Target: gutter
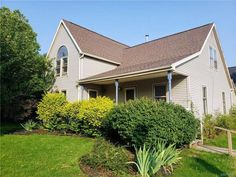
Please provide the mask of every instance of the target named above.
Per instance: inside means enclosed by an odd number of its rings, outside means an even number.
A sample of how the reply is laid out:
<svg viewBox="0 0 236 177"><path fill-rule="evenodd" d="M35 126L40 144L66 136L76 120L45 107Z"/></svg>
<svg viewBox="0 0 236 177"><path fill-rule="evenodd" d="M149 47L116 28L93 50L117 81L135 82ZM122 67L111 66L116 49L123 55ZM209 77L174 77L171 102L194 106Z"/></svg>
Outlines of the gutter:
<svg viewBox="0 0 236 177"><path fill-rule="evenodd" d="M174 69L170 66L164 66L162 67L156 68L144 70L138 71L122 74L120 74L112 76L108 76L99 78L91 79L87 79L79 81L78 80L78 84L87 83L91 83L95 81L100 81L104 82L105 81L109 81L119 79L117 80L122 79L129 78L133 77L142 76L150 74L163 72L166 71L166 72L169 71L174 71Z"/></svg>

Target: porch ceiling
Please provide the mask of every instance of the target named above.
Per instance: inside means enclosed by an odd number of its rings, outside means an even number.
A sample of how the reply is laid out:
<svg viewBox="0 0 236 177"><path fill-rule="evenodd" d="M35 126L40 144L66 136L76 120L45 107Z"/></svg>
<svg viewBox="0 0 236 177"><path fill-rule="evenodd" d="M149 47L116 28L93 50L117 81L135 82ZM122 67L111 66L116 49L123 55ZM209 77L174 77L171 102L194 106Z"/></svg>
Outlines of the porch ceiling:
<svg viewBox="0 0 236 177"><path fill-rule="evenodd" d="M167 79L167 70L159 72L145 73L139 74L128 76L118 78L114 78L99 80L90 81L86 82L82 82L81 84L88 84L105 85L114 84L115 80L118 79L119 81L119 83L129 82L134 81L150 79L157 78L161 78L166 77ZM188 76L182 73L179 73L175 71L173 71L173 78L180 76L186 76L184 77Z"/></svg>

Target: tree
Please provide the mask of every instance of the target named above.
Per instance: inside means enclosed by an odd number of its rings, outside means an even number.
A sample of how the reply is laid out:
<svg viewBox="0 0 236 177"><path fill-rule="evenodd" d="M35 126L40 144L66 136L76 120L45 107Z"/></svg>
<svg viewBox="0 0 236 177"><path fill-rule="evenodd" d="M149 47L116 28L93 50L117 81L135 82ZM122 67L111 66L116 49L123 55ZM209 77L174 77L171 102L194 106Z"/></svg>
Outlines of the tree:
<svg viewBox="0 0 236 177"><path fill-rule="evenodd" d="M40 47L36 40L37 34L33 30L28 21L23 14L21 14L19 10L12 11L5 7L1 7L0 10L0 56L1 58L0 63L1 91L1 103L1 117L5 117L9 116L9 112L15 112L20 108L22 103L28 99L38 99L42 93L50 89L54 80L54 74L52 68L52 61L39 53Z"/></svg>

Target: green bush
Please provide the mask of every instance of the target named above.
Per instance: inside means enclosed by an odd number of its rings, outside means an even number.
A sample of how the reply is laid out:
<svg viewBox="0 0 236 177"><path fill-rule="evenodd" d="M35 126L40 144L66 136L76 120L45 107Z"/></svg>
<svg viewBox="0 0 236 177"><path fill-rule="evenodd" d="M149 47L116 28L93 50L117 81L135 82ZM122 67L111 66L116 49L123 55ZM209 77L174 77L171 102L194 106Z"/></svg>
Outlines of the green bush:
<svg viewBox="0 0 236 177"><path fill-rule="evenodd" d="M128 167L129 165L127 163L130 159L128 151L124 148L120 147L116 147L110 143L109 143L104 140L100 139L96 141L94 149L92 152L84 156L80 159L80 165L85 165L90 167L93 169L98 170L102 168L102 169L106 171L110 171L116 174L122 173L123 172L127 173L128 171Z"/></svg>
<svg viewBox="0 0 236 177"><path fill-rule="evenodd" d="M115 107L109 115L107 120L105 120L104 125L104 130L107 130L107 135L114 139L114 136L123 143L130 145L140 146L146 143L148 145L153 144L159 139L166 140L168 144L176 144L180 146L188 144L195 139L198 127L199 122L195 118L193 114L181 106L161 101L160 102L153 100L144 98L129 101L125 104L121 104Z"/></svg>
<svg viewBox="0 0 236 177"><path fill-rule="evenodd" d="M209 114L210 115L206 115L203 119L204 123L203 126L204 136L206 136L208 138L214 138L216 134L216 131L214 127L216 126L216 121L213 116Z"/></svg>
<svg viewBox="0 0 236 177"><path fill-rule="evenodd" d="M235 122L232 116L230 115L219 115L216 119L216 126L221 127L228 129L234 129L235 127Z"/></svg>
<svg viewBox="0 0 236 177"><path fill-rule="evenodd" d="M44 127L50 130L54 130L57 129L61 121L61 113L63 110L65 105L68 103L64 94L56 93L47 93L42 99L40 103L38 104L37 109L38 118L43 121L42 122Z"/></svg>
<svg viewBox="0 0 236 177"><path fill-rule="evenodd" d="M102 122L107 116L109 112L113 107L113 101L106 97L99 97L86 100L80 102L76 102L70 103L66 101L66 97L62 94L56 93L47 93L43 98L41 102L39 103L37 112L39 116L37 117L43 122L43 126L47 129L52 130L56 130L64 132L69 132L67 131L79 133L90 136L100 136L101 132L100 130Z"/></svg>
<svg viewBox="0 0 236 177"><path fill-rule="evenodd" d="M81 102L80 110L78 116L78 120L79 118L82 122L82 126L81 130L83 134L90 136L99 136L101 135L101 131L100 131L103 120L105 119L111 110L114 106L114 104L112 100L106 97L98 97L96 98L92 98L88 100L85 100Z"/></svg>

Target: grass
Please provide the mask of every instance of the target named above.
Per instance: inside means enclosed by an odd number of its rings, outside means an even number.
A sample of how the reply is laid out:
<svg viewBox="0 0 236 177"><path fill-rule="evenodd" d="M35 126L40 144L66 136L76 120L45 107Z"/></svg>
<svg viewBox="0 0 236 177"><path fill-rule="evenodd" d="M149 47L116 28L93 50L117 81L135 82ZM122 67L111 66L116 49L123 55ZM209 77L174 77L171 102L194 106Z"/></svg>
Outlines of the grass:
<svg viewBox="0 0 236 177"><path fill-rule="evenodd" d="M205 144L214 146L227 148L228 147L227 138L227 134L225 133L221 133L221 134L217 136L213 139L205 139L204 145ZM233 149L236 149L236 134L232 134L232 139Z"/></svg>
<svg viewBox="0 0 236 177"><path fill-rule="evenodd" d="M0 137L0 176L9 177L50 177L65 177L63 176L71 177L76 176L81 177L85 177L86 175L82 173L78 163L80 157L92 151L95 140L90 138L66 136L42 135L33 134L29 135L21 135L3 134ZM219 176L224 177L232 177L236 176L236 159L225 155L216 154L199 151L191 149L186 149L181 152L182 159L180 164L176 166L172 177L197 177L202 176L211 177L215 177ZM5 132L20 128L20 126L6 125L6 127L1 127Z"/></svg>
<svg viewBox="0 0 236 177"><path fill-rule="evenodd" d="M192 149L185 149L181 154L182 158L181 162L174 171L172 177L200 177L198 176L207 177L235 177L236 175L236 159L227 155L208 153L210 152L205 152Z"/></svg>
<svg viewBox="0 0 236 177"><path fill-rule="evenodd" d="M35 177L49 177L79 176L83 177L85 176L81 171L78 164L78 159L82 156L91 151L93 147L94 141L93 139L77 137L62 136L46 135L38 135L2 135L0 138L0 147L1 151L0 156L0 176L13 177L15 176L20 177L28 177L26 176Z"/></svg>

